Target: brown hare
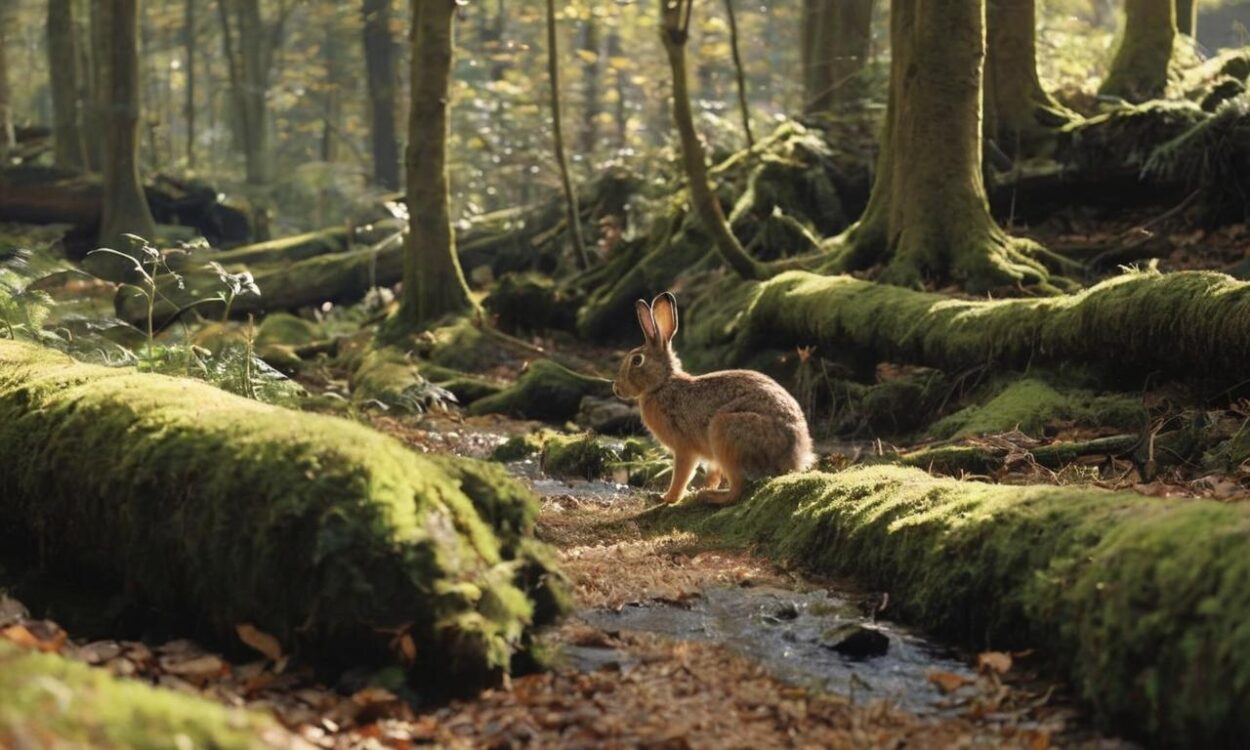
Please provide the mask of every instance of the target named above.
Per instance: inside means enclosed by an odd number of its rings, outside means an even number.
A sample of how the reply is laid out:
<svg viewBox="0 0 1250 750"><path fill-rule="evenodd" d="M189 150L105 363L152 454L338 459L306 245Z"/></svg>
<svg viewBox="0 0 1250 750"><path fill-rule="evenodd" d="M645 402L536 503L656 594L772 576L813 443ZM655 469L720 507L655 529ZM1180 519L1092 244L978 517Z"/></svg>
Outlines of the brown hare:
<svg viewBox="0 0 1250 750"><path fill-rule="evenodd" d="M680 500L700 460L709 463L706 484L696 497L699 501L722 505L736 502L749 479L806 469L812 462L811 441L803 412L793 397L773 379L750 370L727 370L696 376L685 373L671 343L679 325L675 296L666 292L656 297L651 306L639 299L635 307L646 343L626 354L613 387L619 397L638 400L644 424L675 456L671 484L663 499L670 504ZM722 479L728 479L729 487L720 490Z"/></svg>

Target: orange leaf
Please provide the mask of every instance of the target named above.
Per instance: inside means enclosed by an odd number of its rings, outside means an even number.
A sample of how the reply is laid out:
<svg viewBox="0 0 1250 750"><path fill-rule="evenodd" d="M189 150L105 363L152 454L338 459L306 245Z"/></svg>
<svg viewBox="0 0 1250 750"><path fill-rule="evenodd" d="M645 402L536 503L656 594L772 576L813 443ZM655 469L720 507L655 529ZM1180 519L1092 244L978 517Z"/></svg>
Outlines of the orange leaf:
<svg viewBox="0 0 1250 750"><path fill-rule="evenodd" d="M949 694L972 682L972 680L960 675L948 672L932 672L927 675L928 681L936 685L943 694Z"/></svg>
<svg viewBox="0 0 1250 750"><path fill-rule="evenodd" d="M992 672L999 674L1003 674L1009 671L1012 666L1012 658L1009 653L1001 652L985 652L978 655L977 660L978 671L985 673Z"/></svg>
<svg viewBox="0 0 1250 750"><path fill-rule="evenodd" d="M240 639L247 645L271 660L276 662L280 660L283 654L281 645L277 638L257 628L249 623L245 623L236 626L236 631Z"/></svg>

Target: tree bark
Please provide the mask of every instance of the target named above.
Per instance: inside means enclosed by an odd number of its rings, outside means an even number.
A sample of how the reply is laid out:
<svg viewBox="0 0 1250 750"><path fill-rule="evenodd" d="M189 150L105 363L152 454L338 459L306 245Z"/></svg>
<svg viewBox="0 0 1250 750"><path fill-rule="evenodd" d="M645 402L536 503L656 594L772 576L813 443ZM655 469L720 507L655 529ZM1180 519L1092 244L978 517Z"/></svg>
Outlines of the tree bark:
<svg viewBox="0 0 1250 750"><path fill-rule="evenodd" d="M1199 4L1199 0L1176 0L1177 24L1179 33L1187 35L1191 37L1196 37L1198 18Z"/></svg>
<svg viewBox="0 0 1250 750"><path fill-rule="evenodd" d="M153 239L155 233L155 224L143 191L139 170L139 60L138 41L140 0L102 0L99 4L99 37L104 43L102 58L98 62L99 97L109 105L102 169L103 177L103 207L98 238L101 245L123 251L129 250L132 244L120 235L131 234Z"/></svg>
<svg viewBox="0 0 1250 750"><path fill-rule="evenodd" d="M672 109L673 119L679 134L683 163L689 185L691 201L706 231L712 236L717 250L723 260L735 273L746 279L757 279L766 276L766 270L748 254L731 231L717 197L711 188L703 145L695 128L690 96L685 52L693 0L660 0L661 14L661 36L670 65L673 86Z"/></svg>
<svg viewBox="0 0 1250 750"><path fill-rule="evenodd" d="M397 89L396 44L390 32L392 0L365 0L363 36L371 130L371 145L375 183L389 190L398 190L400 186L399 150L395 93Z"/></svg>
<svg viewBox="0 0 1250 750"><path fill-rule="evenodd" d="M188 169L194 170L196 162L195 140L196 136L196 68L197 46L195 0L185 0L183 33L184 37L186 88L185 92L184 115L186 122L186 133L185 156Z"/></svg>
<svg viewBox="0 0 1250 750"><path fill-rule="evenodd" d="M223 49L229 73L236 118L234 133L245 160L247 184L257 187L267 187L273 182L276 170L273 145L273 125L267 102L275 51L280 44L289 7L285 1L279 3L277 17L267 24L262 17L260 3L250 0L218 0L222 31Z"/></svg>
<svg viewBox="0 0 1250 750"><path fill-rule="evenodd" d="M558 39L555 13L554 0L546 0L547 56L554 152L567 205L567 214L570 232L578 265L583 270L589 267L590 259L583 237L580 222L580 212L577 202L576 192L573 186L569 171L563 138L558 50Z"/></svg>
<svg viewBox="0 0 1250 750"><path fill-rule="evenodd" d="M1177 14L1174 0L1125 0L1125 25L1107 76L1099 90L1100 94L1119 97L1132 102L1140 102L1162 96L1168 84L1177 28Z"/></svg>
<svg viewBox="0 0 1250 750"><path fill-rule="evenodd" d="M450 215L450 196L446 158L456 2L452 0L412 0L411 98L408 142L406 154L407 188L410 228L405 247L402 302L394 324L399 331L415 330L447 315L475 309L456 254L455 238Z"/></svg>
<svg viewBox="0 0 1250 750"><path fill-rule="evenodd" d="M747 97L744 69L739 48L739 36L733 0L725 0L725 6L729 27L731 51L735 69L737 95L740 113L748 148L752 148L755 141L751 126L750 113Z"/></svg>
<svg viewBox="0 0 1250 750"><path fill-rule="evenodd" d="M832 111L845 96L839 96L866 64L871 41L871 27L873 0L806 0L801 20L804 24L801 55L803 68L804 112L808 114Z"/></svg>
<svg viewBox="0 0 1250 750"><path fill-rule="evenodd" d="M987 53L985 65L985 133L1004 152L1012 155L1036 153L1054 136L1057 128L1074 120L1075 115L1057 102L1042 88L1036 68L1036 21L1035 0L987 0Z"/></svg>
<svg viewBox="0 0 1250 750"><path fill-rule="evenodd" d="M944 0L927 4L916 0L894 0L891 15L891 72L885 128L870 198L862 218L840 238L841 252L835 257L834 267L861 269L884 263L883 280L903 285L953 280L976 292L1004 285L1045 282L1047 271L1029 256L1030 244L1007 237L990 215L982 173L982 77L985 49L983 0Z"/></svg>
<svg viewBox="0 0 1250 750"><path fill-rule="evenodd" d="M49 0L47 20L47 43L53 110L54 163L59 167L78 170L84 168L86 160L79 95L77 37L74 24L74 0Z"/></svg>
<svg viewBox="0 0 1250 750"><path fill-rule="evenodd" d="M322 55L325 69L323 113L324 120L322 129L321 160L330 164L338 160L339 153L342 112L343 108L340 84L343 76L342 63L342 46L339 35L339 11L336 7L328 17L323 33L323 42Z"/></svg>
<svg viewBox="0 0 1250 750"><path fill-rule="evenodd" d="M581 71L583 99L582 124L579 140L581 150L588 157L594 153L598 140L598 120L601 109L601 91L600 86L601 54L598 30L593 15L583 22L580 44L581 58Z"/></svg>
<svg viewBox="0 0 1250 750"><path fill-rule="evenodd" d="M16 145L16 136L14 125L11 98L12 94L8 58L8 42L14 25L12 22L15 9L12 5L12 0L0 0L0 167L7 166L10 152Z"/></svg>

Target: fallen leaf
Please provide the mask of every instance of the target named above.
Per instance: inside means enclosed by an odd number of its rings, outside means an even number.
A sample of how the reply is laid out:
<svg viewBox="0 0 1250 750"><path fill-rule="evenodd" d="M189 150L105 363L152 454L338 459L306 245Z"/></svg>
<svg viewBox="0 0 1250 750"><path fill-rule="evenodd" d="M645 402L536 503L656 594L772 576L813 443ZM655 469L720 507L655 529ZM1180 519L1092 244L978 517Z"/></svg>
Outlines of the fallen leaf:
<svg viewBox="0 0 1250 750"><path fill-rule="evenodd" d="M42 621L31 621L25 624L12 625L0 631L0 636L22 647L36 649L42 652L51 653L59 653L65 645L67 640L67 633L53 623Z"/></svg>
<svg viewBox="0 0 1250 750"><path fill-rule="evenodd" d="M977 660L978 671L985 673L991 671L999 674L1003 674L1009 671L1012 666L1012 658L1009 653L1001 652L984 652L978 655Z"/></svg>
<svg viewBox="0 0 1250 750"><path fill-rule="evenodd" d="M949 694L972 682L972 680L968 678L958 674L947 672L932 672L927 675L927 680L937 686L943 694Z"/></svg>
<svg viewBox="0 0 1250 750"><path fill-rule="evenodd" d="M206 655L184 660L176 660L168 657L161 660L161 668L167 673L183 677L202 678L219 675L225 670L226 665L220 658L212 655Z"/></svg>
<svg viewBox="0 0 1250 750"><path fill-rule="evenodd" d="M283 650L277 638L260 630L248 622L237 626L236 631L240 639L247 645L271 660L277 662L283 657Z"/></svg>

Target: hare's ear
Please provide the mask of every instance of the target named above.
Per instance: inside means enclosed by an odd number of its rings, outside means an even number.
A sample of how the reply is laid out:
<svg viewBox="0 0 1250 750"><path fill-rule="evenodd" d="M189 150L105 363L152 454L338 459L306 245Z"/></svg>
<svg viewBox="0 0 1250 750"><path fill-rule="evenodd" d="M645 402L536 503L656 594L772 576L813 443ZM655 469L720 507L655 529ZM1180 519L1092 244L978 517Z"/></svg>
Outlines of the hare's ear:
<svg viewBox="0 0 1250 750"><path fill-rule="evenodd" d="M675 296L669 292L665 292L653 299L652 308L660 339L666 345L671 343L672 339L678 328L678 314Z"/></svg>
<svg viewBox="0 0 1250 750"><path fill-rule="evenodd" d="M659 340L656 323L652 310L645 300L639 299L635 304L637 318L645 338L648 343L657 343Z"/></svg>

